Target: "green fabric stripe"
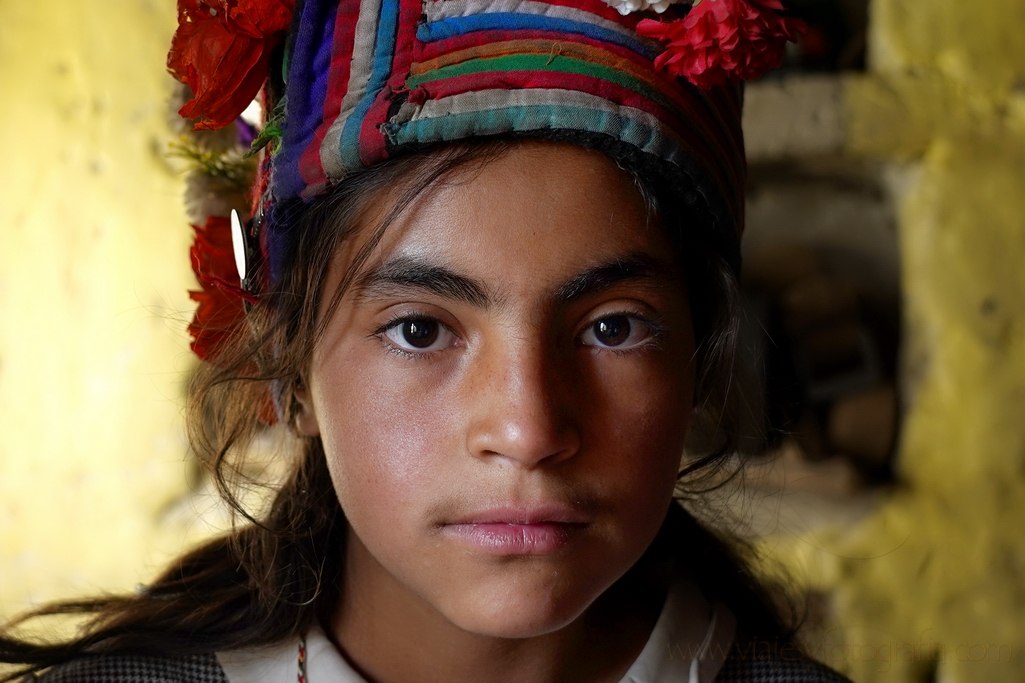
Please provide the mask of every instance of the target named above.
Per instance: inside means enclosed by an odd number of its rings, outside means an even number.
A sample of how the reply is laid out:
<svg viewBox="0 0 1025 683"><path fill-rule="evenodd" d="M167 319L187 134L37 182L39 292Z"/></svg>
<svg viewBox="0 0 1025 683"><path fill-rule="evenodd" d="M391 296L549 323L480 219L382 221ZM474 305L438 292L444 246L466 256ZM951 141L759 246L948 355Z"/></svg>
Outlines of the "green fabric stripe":
<svg viewBox="0 0 1025 683"><path fill-rule="evenodd" d="M668 109L674 109L671 103L665 99L661 92L634 76L604 65L575 58L546 54L516 54L497 57L472 59L461 63L448 66L407 79L408 87L413 88L423 84L460 76L491 72L525 71L530 72L552 72L587 76L617 84L640 94Z"/></svg>

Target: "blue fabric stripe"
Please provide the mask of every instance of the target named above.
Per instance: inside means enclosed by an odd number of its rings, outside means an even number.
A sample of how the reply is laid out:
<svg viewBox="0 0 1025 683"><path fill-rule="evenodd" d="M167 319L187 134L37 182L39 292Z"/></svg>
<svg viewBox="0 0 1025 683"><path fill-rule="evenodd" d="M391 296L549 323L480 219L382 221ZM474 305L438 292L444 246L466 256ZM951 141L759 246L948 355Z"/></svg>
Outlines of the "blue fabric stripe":
<svg viewBox="0 0 1025 683"><path fill-rule="evenodd" d="M400 124L389 124L385 128L391 143L397 147L463 139L468 137L517 132L524 133L533 131L556 130L587 131L612 137L678 165L682 163L683 151L677 142L664 136L659 130L633 118L618 113L573 105L538 104L506 107L495 109L450 114L433 118L418 119Z"/></svg>
<svg viewBox="0 0 1025 683"><path fill-rule="evenodd" d="M345 168L352 170L362 168L359 151L360 130L367 113L390 76L396 41L400 5L398 0L383 0L379 14L372 69L366 91L346 121L339 139L339 152Z"/></svg>
<svg viewBox="0 0 1025 683"><path fill-rule="evenodd" d="M417 37L420 41L428 43L478 31L491 31L540 30L566 34L576 34L586 36L602 42L615 44L629 49L649 59L654 59L659 52L650 45L630 36L601 26L568 19L537 14L515 13L489 13L462 17L453 17L422 24L417 28ZM508 38L515 39L515 35Z"/></svg>

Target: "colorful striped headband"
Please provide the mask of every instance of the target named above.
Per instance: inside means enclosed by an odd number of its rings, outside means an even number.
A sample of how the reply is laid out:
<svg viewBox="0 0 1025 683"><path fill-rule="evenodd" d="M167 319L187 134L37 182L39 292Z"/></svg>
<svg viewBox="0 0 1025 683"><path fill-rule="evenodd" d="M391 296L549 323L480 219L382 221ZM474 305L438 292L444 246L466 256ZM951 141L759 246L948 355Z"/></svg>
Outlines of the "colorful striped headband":
<svg viewBox="0 0 1025 683"><path fill-rule="evenodd" d="M273 280L290 250L275 218L281 209L323 194L332 184L392 157L442 143L502 135L559 139L601 149L621 161L657 171L672 186L688 189L687 200L708 216L725 244L738 244L743 225L743 196L746 169L741 128L741 81L779 64L786 41L796 37L796 22L783 16L779 0L702 0L695 4L657 0L494 0L179 0L179 27L167 61L173 74L189 86L194 97L179 112L200 128L218 128L232 123L263 86L265 107L271 112L262 137L273 145L256 188L266 217L258 237Z"/></svg>

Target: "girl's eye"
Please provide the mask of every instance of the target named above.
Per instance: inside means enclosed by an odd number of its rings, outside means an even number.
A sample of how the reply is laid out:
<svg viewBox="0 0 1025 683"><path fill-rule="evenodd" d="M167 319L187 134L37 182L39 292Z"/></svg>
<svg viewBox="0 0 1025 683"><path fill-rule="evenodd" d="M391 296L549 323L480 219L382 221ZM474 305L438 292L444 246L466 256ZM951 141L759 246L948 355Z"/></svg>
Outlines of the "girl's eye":
<svg viewBox="0 0 1025 683"><path fill-rule="evenodd" d="M625 350L639 345L650 339L652 335L652 329L648 324L633 316L622 314L617 314L603 317L597 320L583 333L581 341L584 345Z"/></svg>
<svg viewBox="0 0 1025 683"><path fill-rule="evenodd" d="M451 345L454 337L453 333L440 322L430 318L406 318L393 323L383 330L384 337L401 350L412 352L428 352L444 349Z"/></svg>

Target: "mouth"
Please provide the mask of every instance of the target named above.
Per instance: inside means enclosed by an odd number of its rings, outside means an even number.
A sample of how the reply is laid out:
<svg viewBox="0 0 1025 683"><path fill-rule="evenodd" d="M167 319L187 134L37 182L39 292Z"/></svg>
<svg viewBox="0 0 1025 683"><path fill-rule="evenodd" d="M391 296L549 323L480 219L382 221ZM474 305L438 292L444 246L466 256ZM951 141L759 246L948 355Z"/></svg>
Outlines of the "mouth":
<svg viewBox="0 0 1025 683"><path fill-rule="evenodd" d="M589 516L575 507L561 504L526 507L513 506L490 508L461 517L441 527L442 534L474 550L488 554L500 556L530 555L535 556L554 554L567 545L591 524Z"/></svg>

